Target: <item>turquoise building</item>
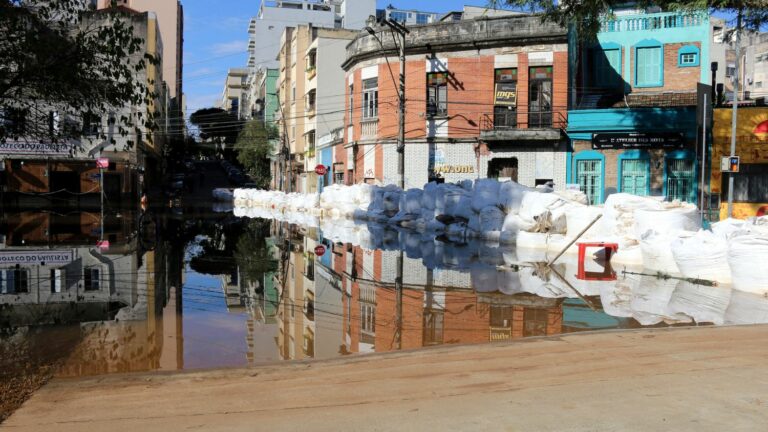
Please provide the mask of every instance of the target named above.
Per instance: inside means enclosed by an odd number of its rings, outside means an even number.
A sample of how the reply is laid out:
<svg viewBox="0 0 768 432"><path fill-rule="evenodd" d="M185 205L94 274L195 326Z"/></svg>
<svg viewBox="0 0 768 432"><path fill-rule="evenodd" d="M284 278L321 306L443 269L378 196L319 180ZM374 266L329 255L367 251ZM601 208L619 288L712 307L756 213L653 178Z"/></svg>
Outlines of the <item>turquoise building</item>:
<svg viewBox="0 0 768 432"><path fill-rule="evenodd" d="M697 201L699 184L697 168L697 83L711 84L710 66L713 46L713 26L707 13L650 12L633 8L614 10L614 17L603 20L596 42L583 42L571 31L569 43L569 69L570 89L567 134L571 143L566 176L570 184L578 184L593 205L601 203L612 193L623 192L647 196L663 196L668 200Z"/></svg>

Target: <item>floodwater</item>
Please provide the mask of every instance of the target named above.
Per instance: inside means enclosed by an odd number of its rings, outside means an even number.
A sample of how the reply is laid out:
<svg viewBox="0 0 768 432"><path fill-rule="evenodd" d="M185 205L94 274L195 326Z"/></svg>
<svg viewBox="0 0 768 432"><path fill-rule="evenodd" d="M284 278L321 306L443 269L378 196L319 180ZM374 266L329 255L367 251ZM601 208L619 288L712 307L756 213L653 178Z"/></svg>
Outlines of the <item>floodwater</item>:
<svg viewBox="0 0 768 432"><path fill-rule="evenodd" d="M768 323L768 299L722 287L695 285L686 281L639 274L642 270L613 269L591 259L582 273L573 258L566 256L551 268L543 263L549 258L542 252L426 236L413 232L344 221L325 224L325 230L228 212L198 209L192 213L6 212L0 225L0 369L5 377L42 365L50 365L61 378L128 372L250 366L264 363L412 349L445 344L476 344L588 331L650 327Z"/></svg>

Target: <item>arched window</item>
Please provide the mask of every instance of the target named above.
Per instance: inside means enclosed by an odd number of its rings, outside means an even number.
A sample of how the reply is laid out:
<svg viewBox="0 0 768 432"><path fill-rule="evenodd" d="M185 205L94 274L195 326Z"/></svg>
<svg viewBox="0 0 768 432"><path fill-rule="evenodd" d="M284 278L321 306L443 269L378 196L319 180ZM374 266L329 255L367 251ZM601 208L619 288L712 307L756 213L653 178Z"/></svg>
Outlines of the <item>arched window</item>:
<svg viewBox="0 0 768 432"><path fill-rule="evenodd" d="M619 191L640 196L645 196L650 195L650 156L646 150L628 150L620 154L618 160L618 187Z"/></svg>

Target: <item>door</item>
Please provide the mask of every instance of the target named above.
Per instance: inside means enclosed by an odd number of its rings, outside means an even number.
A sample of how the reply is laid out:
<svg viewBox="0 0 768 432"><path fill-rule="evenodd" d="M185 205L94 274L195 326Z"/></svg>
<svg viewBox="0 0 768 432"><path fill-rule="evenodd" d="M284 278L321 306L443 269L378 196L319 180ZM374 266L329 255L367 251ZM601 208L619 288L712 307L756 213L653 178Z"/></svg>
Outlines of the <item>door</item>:
<svg viewBox="0 0 768 432"><path fill-rule="evenodd" d="M104 186L105 200L109 203L113 204L119 202L122 196L121 189L121 175L117 173L104 173Z"/></svg>
<svg viewBox="0 0 768 432"><path fill-rule="evenodd" d="M677 200L691 202L695 202L694 177L695 173L694 166L694 161L691 159L667 159L667 180L667 201Z"/></svg>
<svg viewBox="0 0 768 432"><path fill-rule="evenodd" d="M649 183L650 161L647 159L621 159L621 192L629 193L640 196L644 196L648 195Z"/></svg>
<svg viewBox="0 0 768 432"><path fill-rule="evenodd" d="M577 179L580 186L580 190L587 195L588 203L591 205L599 204L601 201L601 195L602 183L601 179L602 171L602 161L595 159L593 160L577 160Z"/></svg>
<svg viewBox="0 0 768 432"><path fill-rule="evenodd" d="M73 171L53 171L50 173L49 188L49 192L67 191L74 194L81 192L81 188L80 173Z"/></svg>
<svg viewBox="0 0 768 432"><path fill-rule="evenodd" d="M495 178L501 180L511 180L517 182L518 180L518 162L517 158L495 158L488 162L488 178Z"/></svg>

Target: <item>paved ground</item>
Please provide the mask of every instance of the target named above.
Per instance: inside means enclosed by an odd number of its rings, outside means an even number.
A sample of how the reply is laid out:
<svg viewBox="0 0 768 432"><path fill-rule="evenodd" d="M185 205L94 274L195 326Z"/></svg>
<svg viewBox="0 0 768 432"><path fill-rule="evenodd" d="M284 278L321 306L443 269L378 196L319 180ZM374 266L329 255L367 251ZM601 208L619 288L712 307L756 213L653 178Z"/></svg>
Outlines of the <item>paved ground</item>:
<svg viewBox="0 0 768 432"><path fill-rule="evenodd" d="M356 357L323 362L268 366L245 370L226 370L176 374L135 375L77 380L53 380L19 410L0 429L12 431L260 431L376 430L417 431L435 430L570 431L662 430L685 431L768 431L768 326L701 328L587 334L482 346L443 347L421 351Z"/></svg>

